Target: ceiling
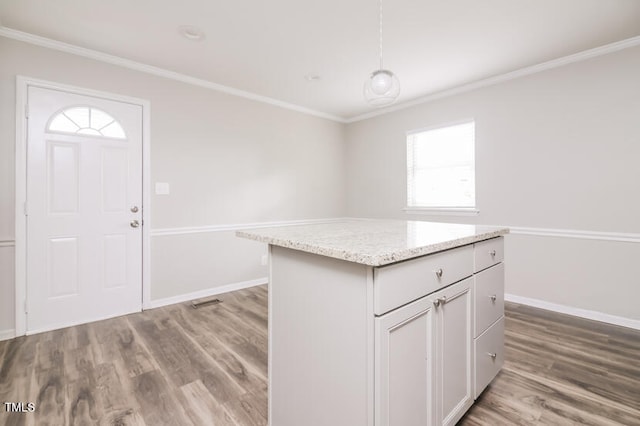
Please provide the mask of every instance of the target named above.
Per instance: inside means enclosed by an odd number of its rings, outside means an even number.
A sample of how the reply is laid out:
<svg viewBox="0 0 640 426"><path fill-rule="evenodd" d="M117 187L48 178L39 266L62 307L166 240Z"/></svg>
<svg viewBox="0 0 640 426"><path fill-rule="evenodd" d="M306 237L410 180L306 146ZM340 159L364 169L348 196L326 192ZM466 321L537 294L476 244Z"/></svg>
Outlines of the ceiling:
<svg viewBox="0 0 640 426"><path fill-rule="evenodd" d="M374 111L364 101L362 91L364 80L378 65L378 5L376 0L224 0L0 0L0 24L5 27L118 56L345 119ZM640 35L640 0L384 0L384 65L399 77L401 84L399 104L465 84ZM204 31L205 39L193 42L181 36L177 28L182 25L195 25ZM307 81L305 75L319 75L319 80Z"/></svg>

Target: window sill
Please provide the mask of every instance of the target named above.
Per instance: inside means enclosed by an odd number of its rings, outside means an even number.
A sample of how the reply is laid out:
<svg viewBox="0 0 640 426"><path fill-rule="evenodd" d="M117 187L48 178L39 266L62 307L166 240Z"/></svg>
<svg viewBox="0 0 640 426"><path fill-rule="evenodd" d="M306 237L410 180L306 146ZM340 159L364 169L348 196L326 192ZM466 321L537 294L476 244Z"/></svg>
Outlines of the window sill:
<svg viewBox="0 0 640 426"><path fill-rule="evenodd" d="M475 208L448 208L426 207L406 207L402 209L405 213L412 214L420 214L438 216L475 216L479 214L479 210Z"/></svg>

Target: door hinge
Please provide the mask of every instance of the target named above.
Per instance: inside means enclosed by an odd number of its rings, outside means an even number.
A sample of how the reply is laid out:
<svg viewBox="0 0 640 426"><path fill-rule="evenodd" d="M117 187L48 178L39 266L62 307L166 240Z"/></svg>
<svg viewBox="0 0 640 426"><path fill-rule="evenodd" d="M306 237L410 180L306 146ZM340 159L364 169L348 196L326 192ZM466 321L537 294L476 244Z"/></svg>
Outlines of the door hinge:
<svg viewBox="0 0 640 426"><path fill-rule="evenodd" d="M25 298L24 303L24 313L27 314L28 314L27 300Z"/></svg>
<svg viewBox="0 0 640 426"><path fill-rule="evenodd" d="M28 216L27 202L24 202L23 205L23 211L25 216Z"/></svg>
<svg viewBox="0 0 640 426"><path fill-rule="evenodd" d="M25 104L25 118L28 119L29 119L29 105L27 104Z"/></svg>

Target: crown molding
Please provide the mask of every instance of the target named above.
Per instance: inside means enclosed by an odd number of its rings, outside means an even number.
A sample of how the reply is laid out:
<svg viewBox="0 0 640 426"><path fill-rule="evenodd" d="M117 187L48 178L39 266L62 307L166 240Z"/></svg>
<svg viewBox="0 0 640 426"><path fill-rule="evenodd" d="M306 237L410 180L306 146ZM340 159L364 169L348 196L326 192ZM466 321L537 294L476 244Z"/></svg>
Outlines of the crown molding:
<svg viewBox="0 0 640 426"><path fill-rule="evenodd" d="M115 65L153 75L197 86L235 96L310 115L342 123L347 122L344 118L264 96L205 80L146 64L82 47L35 35L6 27L0 25L0 36L67 53Z"/></svg>
<svg viewBox="0 0 640 426"><path fill-rule="evenodd" d="M349 118L344 121L347 123L352 123L383 115L440 99L482 88L560 67L616 52L622 50L640 45L640 36L637 36L563 57L495 76L451 88L446 90L421 97L378 110Z"/></svg>
<svg viewBox="0 0 640 426"><path fill-rule="evenodd" d="M9 28L0 24L0 36L72 54L158 76L259 102L345 124L353 123L437 100L530 75L615 52L640 45L640 36L634 37L542 63L451 88L446 90L420 97L367 113L346 118L314 110L308 108L194 77L86 48L81 47Z"/></svg>

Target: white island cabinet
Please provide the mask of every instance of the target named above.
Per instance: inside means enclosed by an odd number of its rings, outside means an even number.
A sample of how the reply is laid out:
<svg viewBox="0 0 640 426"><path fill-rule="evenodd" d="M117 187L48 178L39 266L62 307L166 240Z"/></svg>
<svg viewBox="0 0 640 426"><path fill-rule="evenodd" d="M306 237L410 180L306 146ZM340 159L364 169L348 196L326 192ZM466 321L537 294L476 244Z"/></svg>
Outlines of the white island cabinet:
<svg viewBox="0 0 640 426"><path fill-rule="evenodd" d="M405 221L346 220L340 222L239 231L238 236L268 243L270 255L269 308L269 425L274 426L417 426L455 424L499 371L503 363L504 297L503 237L509 229L468 225Z"/></svg>

